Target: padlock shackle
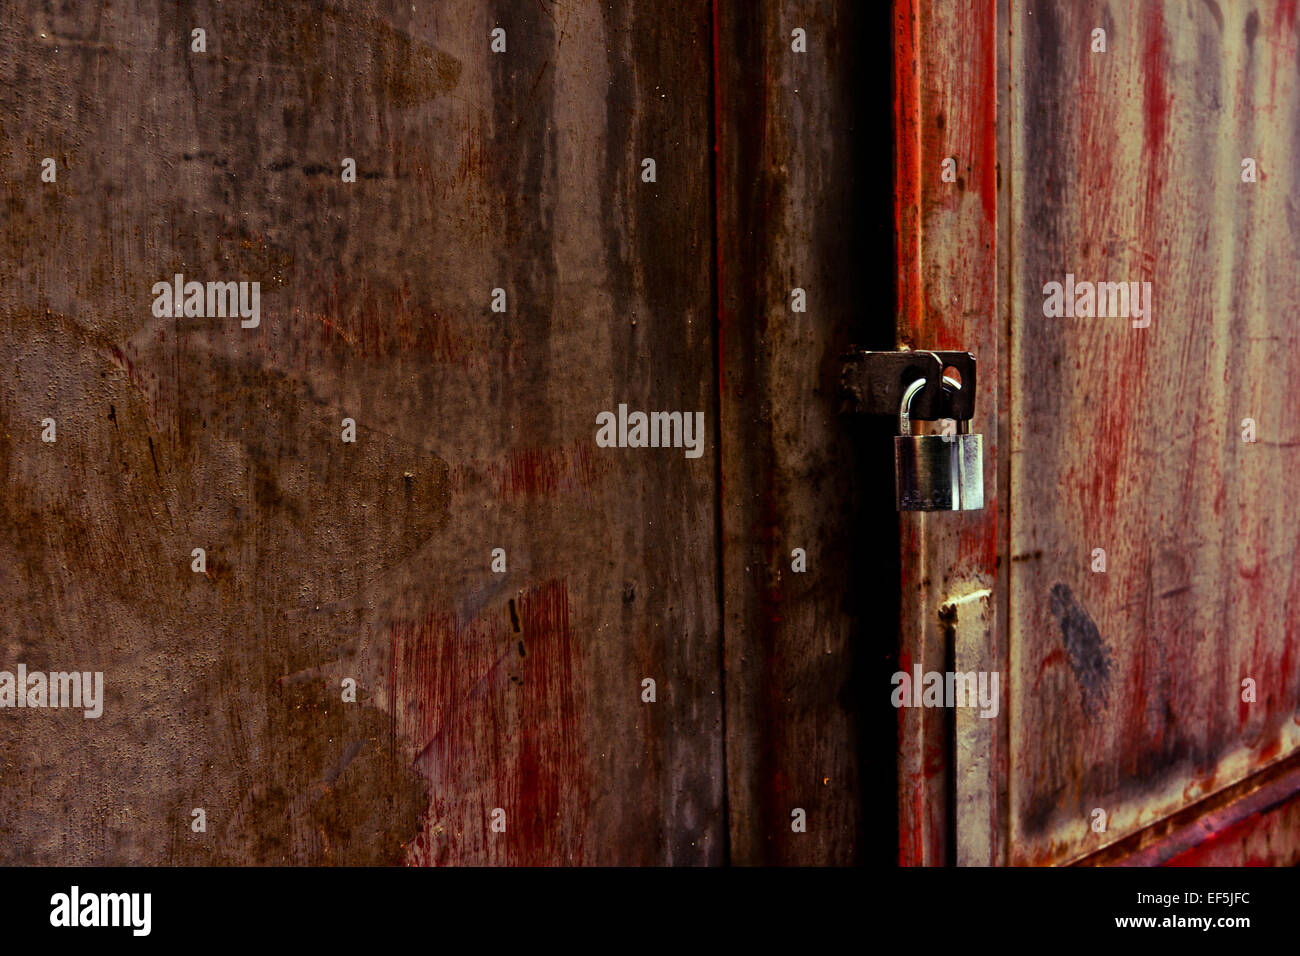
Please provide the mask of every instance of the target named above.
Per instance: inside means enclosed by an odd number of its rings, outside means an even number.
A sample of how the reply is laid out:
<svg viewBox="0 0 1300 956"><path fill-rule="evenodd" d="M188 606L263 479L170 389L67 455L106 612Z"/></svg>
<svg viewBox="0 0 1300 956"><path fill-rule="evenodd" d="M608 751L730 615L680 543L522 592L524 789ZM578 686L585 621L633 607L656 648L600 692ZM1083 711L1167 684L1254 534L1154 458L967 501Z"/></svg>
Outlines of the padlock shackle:
<svg viewBox="0 0 1300 956"><path fill-rule="evenodd" d="M906 388L903 394L899 411L899 436L911 436L910 407L912 402L916 395L926 386L927 382L925 378L919 378Z"/></svg>

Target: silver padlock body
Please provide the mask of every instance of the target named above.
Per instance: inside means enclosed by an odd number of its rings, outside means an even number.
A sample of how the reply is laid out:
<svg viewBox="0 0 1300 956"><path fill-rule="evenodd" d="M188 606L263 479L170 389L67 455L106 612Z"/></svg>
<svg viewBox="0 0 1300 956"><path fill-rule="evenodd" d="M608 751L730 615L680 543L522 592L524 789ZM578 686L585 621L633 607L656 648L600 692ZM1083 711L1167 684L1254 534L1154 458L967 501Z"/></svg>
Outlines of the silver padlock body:
<svg viewBox="0 0 1300 956"><path fill-rule="evenodd" d="M976 434L895 436L896 503L898 511L979 510L984 506L983 482L982 435Z"/></svg>

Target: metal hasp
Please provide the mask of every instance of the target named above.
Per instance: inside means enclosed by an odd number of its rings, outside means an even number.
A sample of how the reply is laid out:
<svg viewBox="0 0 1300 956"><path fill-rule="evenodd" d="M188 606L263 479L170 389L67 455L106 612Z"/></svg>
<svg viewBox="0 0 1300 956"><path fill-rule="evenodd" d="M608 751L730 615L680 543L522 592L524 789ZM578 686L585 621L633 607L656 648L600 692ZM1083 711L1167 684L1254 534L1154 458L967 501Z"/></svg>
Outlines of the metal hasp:
<svg viewBox="0 0 1300 956"><path fill-rule="evenodd" d="M910 411L912 421L933 421L948 418L966 422L973 418L976 387L976 358L969 352L939 351L851 351L842 357L842 387L849 411L872 416L898 416L904 392L918 377L926 380L926 389L916 396ZM943 389L944 370L948 368L955 369L960 377L960 388Z"/></svg>
<svg viewBox="0 0 1300 956"><path fill-rule="evenodd" d="M898 433L894 439L896 507L900 511L962 511L983 509L983 478L982 435L968 433L974 410L975 380L975 357L965 352L906 351L902 352L857 352L845 357L843 384L846 398L856 413L898 415ZM957 422L957 433L913 435L912 421L933 421L949 418ZM948 368L955 369L957 376L944 376Z"/></svg>

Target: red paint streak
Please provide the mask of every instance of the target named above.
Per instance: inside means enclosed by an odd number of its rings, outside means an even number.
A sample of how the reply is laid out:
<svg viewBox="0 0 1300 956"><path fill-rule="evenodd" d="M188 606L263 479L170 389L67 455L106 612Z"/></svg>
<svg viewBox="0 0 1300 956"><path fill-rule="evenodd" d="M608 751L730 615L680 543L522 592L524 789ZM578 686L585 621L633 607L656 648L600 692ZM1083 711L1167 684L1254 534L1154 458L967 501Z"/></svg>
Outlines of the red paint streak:
<svg viewBox="0 0 1300 956"><path fill-rule="evenodd" d="M533 863L581 863L581 816L586 806L584 744L579 728L582 700L575 683L574 645L570 631L567 592L561 583L553 582L524 594L519 607L522 629L533 648L531 666L526 667L521 688L519 751L515 796L516 820L522 822L515 832L521 861ZM560 831L565 821L570 825L562 828L576 835L577 843L562 844Z"/></svg>
<svg viewBox="0 0 1300 956"><path fill-rule="evenodd" d="M1164 43L1164 29L1162 11L1160 5L1153 5L1147 8L1150 12L1143 27L1147 36L1143 54L1143 80L1144 136L1148 163L1154 163L1167 141L1169 110L1173 98L1166 89L1165 72L1167 66Z"/></svg>
<svg viewBox="0 0 1300 956"><path fill-rule="evenodd" d="M1131 671L1129 672L1128 691L1124 696L1127 706L1125 711L1122 756L1124 773L1140 777L1139 760L1143 753L1158 749L1165 727L1164 721L1158 721L1155 736L1148 733L1147 728L1148 695L1146 643L1142 642L1136 650ZM1113 703L1118 688L1111 686L1111 700Z"/></svg>
<svg viewBox="0 0 1300 956"><path fill-rule="evenodd" d="M1274 20L1273 24L1274 30L1278 35L1288 32L1294 32L1295 28L1297 11L1297 0L1277 0L1274 9Z"/></svg>
<svg viewBox="0 0 1300 956"><path fill-rule="evenodd" d="M412 741L418 752L423 752L449 727L448 722L470 702L480 697L500 676L502 666L509 661L509 620L498 607L489 618L475 618L461 625L453 613L436 609L429 610L421 621L395 622L390 631L393 668L393 716L398 734Z"/></svg>
<svg viewBox="0 0 1300 956"><path fill-rule="evenodd" d="M514 452L505 457L486 461L473 461L455 466L450 477L453 494L480 494L479 487L484 486L501 501L516 501L536 496L551 497L566 494L575 494L583 497L605 475L615 470L611 459L594 451L590 441L581 441L562 447L526 449Z"/></svg>
<svg viewBox="0 0 1300 956"><path fill-rule="evenodd" d="M990 519L971 522L971 527L963 532L956 542L957 548L955 566L962 568L979 568L991 572L996 566L998 541L996 520ZM995 490L991 481L985 480L986 512L993 514L992 498ZM977 407L988 408L994 405L995 397L989 396ZM986 455L990 454L991 436L985 438Z"/></svg>
<svg viewBox="0 0 1300 956"><path fill-rule="evenodd" d="M499 495L503 498L512 498L535 494L552 495L566 486L573 488L588 488L594 483L596 471L590 444L584 443L573 449L561 450L558 455L550 449L528 450L511 455L500 478Z"/></svg>
<svg viewBox="0 0 1300 956"><path fill-rule="evenodd" d="M1293 633L1287 632L1283 639L1283 648L1278 667L1272 672L1278 675L1283 687L1293 687L1296 675L1294 652ZM1295 702L1287 700L1288 695L1283 693L1272 696L1269 700L1277 700L1279 704L1279 710L1290 710Z"/></svg>
<svg viewBox="0 0 1300 956"><path fill-rule="evenodd" d="M1092 479L1085 484L1090 493L1087 501L1090 516L1098 523L1109 523L1114 517L1114 502L1124 499L1124 491L1121 487L1121 475L1126 482L1130 473L1125 466L1127 459L1126 447L1132 438L1132 407L1124 402L1103 403L1096 413L1095 436L1093 446L1099 451L1085 462Z"/></svg>
<svg viewBox="0 0 1300 956"><path fill-rule="evenodd" d="M1067 660L1064 650L1060 647L1056 647L1053 651L1046 656L1041 662L1038 671L1038 677L1035 683L1035 689L1037 689L1038 683L1049 666L1065 665Z"/></svg>
<svg viewBox="0 0 1300 956"><path fill-rule="evenodd" d="M913 820L918 822L918 826L900 828L899 866L923 866L925 855L921 840L921 830L919 823L925 816L925 801L923 789L912 782L910 794L910 803L903 810L903 820Z"/></svg>
<svg viewBox="0 0 1300 956"><path fill-rule="evenodd" d="M921 98L919 76L919 14L915 0L899 0L894 9L895 76L894 127L896 144L895 173L895 221L897 233L897 262L900 345L932 347L927 343L918 343L913 339L922 327L921 241L920 222L922 148L920 138Z"/></svg>
<svg viewBox="0 0 1300 956"><path fill-rule="evenodd" d="M978 158L980 169L980 198L986 226L991 229L996 225L997 201L996 137L997 133L996 104L997 103L995 17L986 15L979 17L979 77L975 93L980 100L980 123L970 123L973 137L978 127L979 141L972 144L971 155Z"/></svg>
<svg viewBox="0 0 1300 956"><path fill-rule="evenodd" d="M1254 866L1275 866L1277 861L1265 860L1257 856L1250 857L1240 863L1235 862L1237 854L1232 851L1232 844L1243 844L1251 833L1267 823L1267 816L1263 814L1253 814L1219 832L1212 832L1217 820L1213 815L1197 825L1197 829L1206 834L1202 841L1170 858L1163 865L1170 867L1195 867L1233 865Z"/></svg>
<svg viewBox="0 0 1300 956"><path fill-rule="evenodd" d="M588 786L582 721L585 697L582 667L570 628L567 588L553 580L526 590L517 601L518 632L507 607L498 605L467 622L458 621L452 613L434 607L418 620L400 622L391 627L391 697L396 732L414 745L415 765L429 781L430 804L423 831L410 848L408 862L416 864L487 863L542 865L581 863L583 822ZM489 832L489 814L498 806L506 811L506 833Z"/></svg>

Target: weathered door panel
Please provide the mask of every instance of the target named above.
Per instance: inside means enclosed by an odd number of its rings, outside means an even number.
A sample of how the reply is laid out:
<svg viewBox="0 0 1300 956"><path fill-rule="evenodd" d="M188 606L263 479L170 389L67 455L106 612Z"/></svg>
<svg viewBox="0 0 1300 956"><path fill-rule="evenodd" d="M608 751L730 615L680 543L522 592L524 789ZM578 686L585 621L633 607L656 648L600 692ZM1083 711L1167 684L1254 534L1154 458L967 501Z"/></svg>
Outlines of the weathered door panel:
<svg viewBox="0 0 1300 956"><path fill-rule="evenodd" d="M1298 243L1300 104L1295 3L1016 3L1012 4L1010 35L1010 317L1011 697L1010 834L1013 862L1061 862L1115 840L1296 751L1300 744L1299 505L1292 494L1300 453L1296 376L1300 369ZM1081 281L1150 282L1152 306L1149 319L1046 317L1043 288L1069 274ZM1258 164L1259 182L1242 182L1245 158ZM1258 423L1258 441L1242 441L1246 418ZM1089 827L1097 809L1107 814L1104 834ZM1243 702L1243 681L1257 684L1257 701ZM1105 31L1106 52L1092 52L1097 28ZM1105 551L1105 572L1095 571L1094 549Z"/></svg>
<svg viewBox="0 0 1300 956"><path fill-rule="evenodd" d="M721 459L728 790L732 861L741 864L846 864L860 858L864 841L859 804L881 785L860 751L859 722L864 710L863 664L882 643L878 634L862 635L859 622L874 609L859 596L875 586L859 559L865 543L854 536L854 445L839 415L839 361L865 316L888 316L875 297L889 286L888 262L859 261L853 240L865 226L857 197L874 190L883 199L888 180L886 155L870 124L888 125L854 98L856 76L878 74L854 60L865 12L850 4L801 5L787 0L717 4L717 220ZM867 139L880 159L865 158L853 148ZM806 37L806 53L793 50L795 29ZM881 55L886 31L873 34ZM804 565L796 568L795 549L805 553Z"/></svg>
<svg viewBox="0 0 1300 956"><path fill-rule="evenodd" d="M0 186L5 196L0 311L0 644L5 660L105 671L109 697L103 721L0 721L0 858L12 863L722 863L725 852L718 604L710 106L710 4L397 2L158 4L4 4L0 9ZM710 437L699 460L674 449L596 449L594 416L618 405L706 413ZM179 272L194 280L260 280L261 325L151 317L151 284ZM58 419L58 443L41 444L40 420ZM190 572L191 548L207 548L207 574ZM58 159L57 182L39 181L44 156ZM193 807L207 809L207 833L189 830ZM340 444L342 418L356 420L357 443ZM357 703L341 703L340 682L357 679ZM642 679L658 681L657 703L642 702ZM657 182L642 181L644 157L657 160ZM194 28L206 30L206 53L190 49ZM356 182L341 179L343 158L356 159ZM505 833L489 829L494 808L505 810ZM507 311L490 310L498 287Z"/></svg>
<svg viewBox="0 0 1300 956"><path fill-rule="evenodd" d="M903 709L900 724L900 855L903 862L1295 862L1300 844L1292 831L1296 755L1300 752L1297 505L1289 493L1300 458L1294 385L1300 351L1292 317L1300 301L1297 147L1300 117L1295 4L914 3L895 3L900 346L971 349L981 361L976 429L997 437L984 484L998 491L985 515L904 515L901 648L926 670L995 668L1004 676L1003 712L992 725L963 712ZM1049 315L1047 282L1151 283L1150 314ZM1124 310L1116 287L1107 285L1108 312ZM996 42L996 71L981 56L986 43ZM955 159L956 181L943 181L940 164ZM1251 418L1258 440L1242 440Z"/></svg>

